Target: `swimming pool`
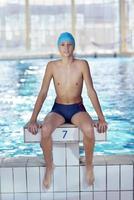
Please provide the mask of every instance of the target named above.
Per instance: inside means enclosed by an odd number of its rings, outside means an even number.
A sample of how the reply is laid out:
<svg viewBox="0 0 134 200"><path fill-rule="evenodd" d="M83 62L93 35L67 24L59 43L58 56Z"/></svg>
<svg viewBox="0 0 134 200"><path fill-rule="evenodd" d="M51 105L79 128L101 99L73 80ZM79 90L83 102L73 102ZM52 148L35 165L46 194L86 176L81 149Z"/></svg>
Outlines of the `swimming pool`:
<svg viewBox="0 0 134 200"><path fill-rule="evenodd" d="M32 59L30 60L22 60L0 61L0 137L1 135L0 144L0 156L5 157L11 156L11 157L23 155L41 155L42 153L39 144L24 144L23 139L23 127L30 117L37 95L39 91L46 64L49 60L45 59ZM109 124L108 137L108 142L96 144L95 149L95 154L134 154L134 81L133 77L134 71L134 58L86 58L90 65L94 84L104 113ZM38 119L43 119L44 115L49 112L54 101L54 91L53 84L51 84L48 95ZM82 94L84 101L85 107L94 119L96 119L96 115L87 96L85 85Z"/></svg>

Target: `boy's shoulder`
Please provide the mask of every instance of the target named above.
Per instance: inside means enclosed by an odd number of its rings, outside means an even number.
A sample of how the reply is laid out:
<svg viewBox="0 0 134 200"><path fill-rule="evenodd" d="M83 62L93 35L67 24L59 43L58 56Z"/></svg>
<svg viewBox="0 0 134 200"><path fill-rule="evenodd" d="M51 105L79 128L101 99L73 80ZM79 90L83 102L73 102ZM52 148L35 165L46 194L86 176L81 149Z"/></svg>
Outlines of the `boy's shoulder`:
<svg viewBox="0 0 134 200"><path fill-rule="evenodd" d="M76 62L78 62L83 64L88 63L87 60L83 59L75 58Z"/></svg>
<svg viewBox="0 0 134 200"><path fill-rule="evenodd" d="M49 61L47 65L49 66L53 66L58 64L58 63L62 60L59 59L55 60Z"/></svg>
<svg viewBox="0 0 134 200"><path fill-rule="evenodd" d="M86 66L84 67L89 67L88 61L84 59L75 59L76 64L82 67L83 67Z"/></svg>

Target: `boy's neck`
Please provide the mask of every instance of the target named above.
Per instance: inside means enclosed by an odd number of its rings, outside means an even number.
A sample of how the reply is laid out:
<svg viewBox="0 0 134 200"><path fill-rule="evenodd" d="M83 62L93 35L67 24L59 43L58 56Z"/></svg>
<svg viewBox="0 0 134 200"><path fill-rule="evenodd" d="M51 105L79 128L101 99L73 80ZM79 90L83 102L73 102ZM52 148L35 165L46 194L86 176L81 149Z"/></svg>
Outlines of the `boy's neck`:
<svg viewBox="0 0 134 200"><path fill-rule="evenodd" d="M62 58L62 63L65 65L69 65L74 61L74 57L72 56L68 57L66 57Z"/></svg>

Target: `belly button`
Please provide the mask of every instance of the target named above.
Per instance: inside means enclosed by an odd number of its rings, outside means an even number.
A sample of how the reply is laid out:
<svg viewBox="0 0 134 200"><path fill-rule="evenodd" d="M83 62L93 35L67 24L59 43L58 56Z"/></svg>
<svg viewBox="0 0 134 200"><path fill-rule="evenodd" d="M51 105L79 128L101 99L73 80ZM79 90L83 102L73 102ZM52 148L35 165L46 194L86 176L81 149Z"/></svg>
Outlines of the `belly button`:
<svg viewBox="0 0 134 200"><path fill-rule="evenodd" d="M59 81L58 84L59 85L60 85Z"/></svg>
<svg viewBox="0 0 134 200"><path fill-rule="evenodd" d="M78 86L78 83L75 84Z"/></svg>

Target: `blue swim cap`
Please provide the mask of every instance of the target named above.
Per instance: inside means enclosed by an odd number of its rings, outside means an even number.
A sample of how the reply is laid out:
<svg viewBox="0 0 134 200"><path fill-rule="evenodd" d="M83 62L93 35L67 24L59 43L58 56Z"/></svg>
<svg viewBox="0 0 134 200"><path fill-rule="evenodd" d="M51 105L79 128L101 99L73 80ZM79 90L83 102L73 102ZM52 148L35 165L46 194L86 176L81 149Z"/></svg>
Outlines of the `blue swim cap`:
<svg viewBox="0 0 134 200"><path fill-rule="evenodd" d="M65 32L61 33L58 39L57 46L58 44L58 48L61 44L62 43L66 41L69 42L73 45L74 48L75 46L75 42L74 38L72 34L68 32Z"/></svg>

